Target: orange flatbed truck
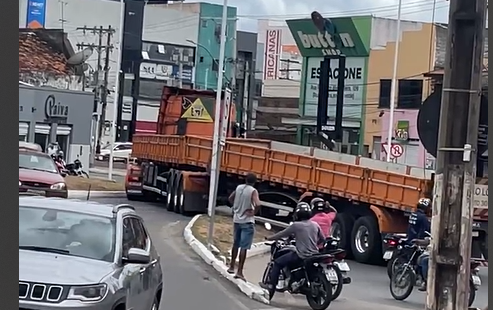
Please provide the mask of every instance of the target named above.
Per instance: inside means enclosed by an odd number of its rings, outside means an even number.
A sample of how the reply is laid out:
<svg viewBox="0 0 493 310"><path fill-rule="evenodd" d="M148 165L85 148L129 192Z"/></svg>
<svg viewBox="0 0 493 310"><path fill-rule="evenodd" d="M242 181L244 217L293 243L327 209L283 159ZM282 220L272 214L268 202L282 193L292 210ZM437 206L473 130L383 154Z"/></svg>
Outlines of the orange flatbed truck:
<svg viewBox="0 0 493 310"><path fill-rule="evenodd" d="M390 233L401 233L406 231L408 213L414 211L419 197L432 197L433 175L427 170L355 156L333 152L317 148L265 140L237 138L228 138L222 152L217 204L227 204L227 198L248 172L256 173L259 181L257 186L262 204L259 216L279 219L278 213L290 214L299 200L309 201L313 196L320 196L330 201L338 211L334 224L334 231L341 239L341 246L347 249L357 261L365 263L380 262L383 254L383 235ZM207 200L209 188L209 170L212 152L213 121L215 92L211 92L164 87L156 134L138 134L134 136L132 154L138 161L128 169L127 178L128 199L137 199L140 193L146 200L161 200L167 210L183 214L207 211ZM477 202L481 205L476 211L475 244L487 252L487 188L486 184L486 201ZM231 122L227 135L233 137L235 125ZM235 112L233 107L230 112L230 119L234 119Z"/></svg>

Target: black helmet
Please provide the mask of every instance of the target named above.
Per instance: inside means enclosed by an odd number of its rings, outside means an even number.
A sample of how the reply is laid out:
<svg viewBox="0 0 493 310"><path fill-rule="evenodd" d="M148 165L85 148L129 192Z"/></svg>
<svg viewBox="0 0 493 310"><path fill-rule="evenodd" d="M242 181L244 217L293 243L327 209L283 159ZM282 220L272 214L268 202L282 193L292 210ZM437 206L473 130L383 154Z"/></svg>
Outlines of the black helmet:
<svg viewBox="0 0 493 310"><path fill-rule="evenodd" d="M303 221L308 220L311 218L312 214L311 208L309 204L305 202L302 202L298 203L294 211L293 218L294 221Z"/></svg>
<svg viewBox="0 0 493 310"><path fill-rule="evenodd" d="M420 198L418 201L417 206L418 210L427 211L431 205L431 200L428 198Z"/></svg>
<svg viewBox="0 0 493 310"><path fill-rule="evenodd" d="M326 212L327 210L327 204L325 200L321 198L317 197L311 200L310 204L312 212L315 213Z"/></svg>

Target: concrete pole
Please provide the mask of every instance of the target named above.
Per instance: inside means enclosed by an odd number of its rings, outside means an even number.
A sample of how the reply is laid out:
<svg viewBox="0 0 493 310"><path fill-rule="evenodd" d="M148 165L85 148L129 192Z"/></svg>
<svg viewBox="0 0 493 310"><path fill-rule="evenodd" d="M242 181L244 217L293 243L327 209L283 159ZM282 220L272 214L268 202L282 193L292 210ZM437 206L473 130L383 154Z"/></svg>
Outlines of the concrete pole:
<svg viewBox="0 0 493 310"><path fill-rule="evenodd" d="M428 277L426 310L462 310L468 308L467 303L469 287L473 210L473 196L476 174L477 143L480 106L482 68L486 7L486 0L451 0L450 5L447 49L438 141L438 151L434 193L432 225L432 247Z"/></svg>

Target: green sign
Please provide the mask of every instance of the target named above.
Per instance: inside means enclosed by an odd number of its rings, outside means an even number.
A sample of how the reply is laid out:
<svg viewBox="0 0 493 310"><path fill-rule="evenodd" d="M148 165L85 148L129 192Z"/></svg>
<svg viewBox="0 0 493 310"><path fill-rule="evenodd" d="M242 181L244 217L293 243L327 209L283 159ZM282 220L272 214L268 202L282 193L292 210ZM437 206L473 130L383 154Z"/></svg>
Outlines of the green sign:
<svg viewBox="0 0 493 310"><path fill-rule="evenodd" d="M330 19L334 26L335 30L332 34L328 32L323 33L318 30L311 19L286 20L287 24L303 57L322 57L332 55L338 55L342 54L351 57L365 57L369 56L369 50L363 42L351 17L343 17L339 18L332 18Z"/></svg>

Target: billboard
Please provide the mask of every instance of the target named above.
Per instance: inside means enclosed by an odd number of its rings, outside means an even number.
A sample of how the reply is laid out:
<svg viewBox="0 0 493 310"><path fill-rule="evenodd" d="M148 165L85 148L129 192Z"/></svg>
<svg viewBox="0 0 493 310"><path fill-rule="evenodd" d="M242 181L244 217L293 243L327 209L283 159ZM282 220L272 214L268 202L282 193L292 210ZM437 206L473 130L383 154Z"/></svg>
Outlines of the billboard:
<svg viewBox="0 0 493 310"><path fill-rule="evenodd" d="M27 28L33 29L44 28L45 26L46 4L46 0L28 0L27 7L26 29Z"/></svg>
<svg viewBox="0 0 493 310"><path fill-rule="evenodd" d="M280 29L275 30L266 30L266 38L264 48L264 57L265 57L263 70L264 74L264 80L271 80L278 79L279 75L279 64L281 53L281 35L282 33Z"/></svg>

